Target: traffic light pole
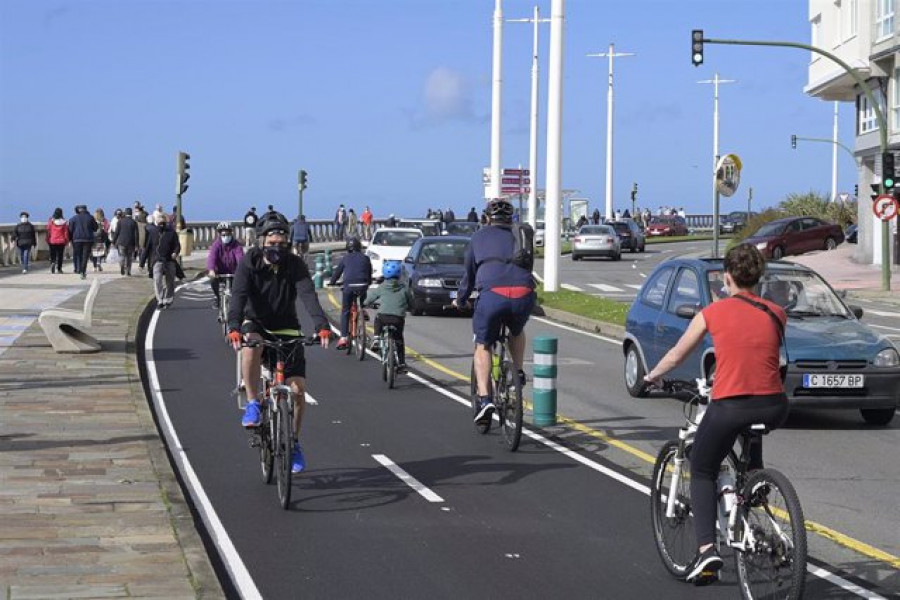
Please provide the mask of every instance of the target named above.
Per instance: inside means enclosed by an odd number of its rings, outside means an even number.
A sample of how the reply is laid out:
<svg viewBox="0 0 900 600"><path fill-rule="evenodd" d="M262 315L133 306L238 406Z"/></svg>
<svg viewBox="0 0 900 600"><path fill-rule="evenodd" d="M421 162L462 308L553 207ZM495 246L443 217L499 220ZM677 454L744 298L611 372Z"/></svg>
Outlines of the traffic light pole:
<svg viewBox="0 0 900 600"><path fill-rule="evenodd" d="M880 149L882 154L888 151L887 132L887 122L881 109L870 89L860 75L841 59L833 54L820 48L797 42L774 41L738 40L704 38L700 42L711 44L756 46L797 48L822 55L836 63L851 77L866 97L869 104L874 110L879 125ZM890 291L891 287L890 255L889 244L889 225L887 221L882 221L882 291ZM881 192L884 193L883 185Z"/></svg>
<svg viewBox="0 0 900 600"><path fill-rule="evenodd" d="M298 172L298 218L305 213L303 213L303 181L302 170Z"/></svg>
<svg viewBox="0 0 900 600"><path fill-rule="evenodd" d="M798 140L829 143L841 148L847 152L855 162L856 158L851 150L845 145L837 141L831 139L825 138L804 137L800 136L795 136L795 139Z"/></svg>

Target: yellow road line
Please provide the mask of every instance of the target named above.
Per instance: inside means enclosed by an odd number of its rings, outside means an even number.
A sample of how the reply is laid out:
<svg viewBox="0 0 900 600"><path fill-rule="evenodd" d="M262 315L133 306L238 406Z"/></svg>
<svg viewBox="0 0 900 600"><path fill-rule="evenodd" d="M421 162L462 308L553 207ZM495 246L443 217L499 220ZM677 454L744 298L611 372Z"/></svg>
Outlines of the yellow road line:
<svg viewBox="0 0 900 600"><path fill-rule="evenodd" d="M808 531L818 534L840 545L852 550L869 558L883 562L896 569L900 569L900 558L813 521L806 520L805 526ZM596 438L612 446L643 460L651 465L655 463L656 457L626 443L616 439L601 431L590 427L570 418L558 415L558 421L571 428L591 437ZM467 383L470 377L451 369L406 346L407 352L431 367ZM340 304L334 296L333 290L328 290L328 296L330 301L335 307L340 308Z"/></svg>

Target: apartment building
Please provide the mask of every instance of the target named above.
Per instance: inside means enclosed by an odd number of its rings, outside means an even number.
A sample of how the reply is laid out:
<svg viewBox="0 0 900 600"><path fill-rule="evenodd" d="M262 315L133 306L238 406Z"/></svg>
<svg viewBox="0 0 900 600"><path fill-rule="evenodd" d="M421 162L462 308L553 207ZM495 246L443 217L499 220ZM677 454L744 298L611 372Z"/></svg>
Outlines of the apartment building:
<svg viewBox="0 0 900 600"><path fill-rule="evenodd" d="M900 0L809 0L810 45L832 53L854 70L870 89L887 122L888 147L900 153L900 36L898 32L900 16L895 13ZM854 153L857 159L859 199L857 259L861 262L878 264L882 263L882 223L874 217L869 200L872 183L880 182L881 166L880 143L881 130L875 111L854 79L837 63L817 53L811 53L805 92L822 100L852 103L856 112ZM895 218L890 231L897 231Z"/></svg>

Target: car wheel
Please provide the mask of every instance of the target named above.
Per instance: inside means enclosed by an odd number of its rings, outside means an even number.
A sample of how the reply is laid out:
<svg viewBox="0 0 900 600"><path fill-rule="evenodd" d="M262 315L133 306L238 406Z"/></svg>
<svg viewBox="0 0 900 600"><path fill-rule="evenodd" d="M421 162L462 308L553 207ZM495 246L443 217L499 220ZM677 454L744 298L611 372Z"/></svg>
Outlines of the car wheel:
<svg viewBox="0 0 900 600"><path fill-rule="evenodd" d="M576 261L580 260L581 257L574 253L571 254L572 261Z"/></svg>
<svg viewBox="0 0 900 600"><path fill-rule="evenodd" d="M630 249L631 253L637 253L638 251L638 247L636 241L631 247Z"/></svg>
<svg viewBox="0 0 900 600"><path fill-rule="evenodd" d="M628 347L626 351L624 370L624 374L625 384L628 392L632 397L641 398L648 396L648 390L644 381L645 369L637 349L636 345L632 343Z"/></svg>
<svg viewBox="0 0 900 600"><path fill-rule="evenodd" d="M640 251L641 253L645 252L646 246L644 242L640 247Z"/></svg>
<svg viewBox="0 0 900 600"><path fill-rule="evenodd" d="M828 237L825 241L825 250L829 251L833 250L837 247L837 243L835 239L831 237Z"/></svg>
<svg viewBox="0 0 900 600"><path fill-rule="evenodd" d="M612 257L614 261L618 261L621 260L621 252L617 252Z"/></svg>
<svg viewBox="0 0 900 600"><path fill-rule="evenodd" d="M884 426L889 424L893 418L896 410L895 408L884 408L880 409L860 409L861 414L866 423L871 425Z"/></svg>
<svg viewBox="0 0 900 600"><path fill-rule="evenodd" d="M784 251L782 247L780 246L776 246L772 251L772 256L773 260L780 260L784 255Z"/></svg>

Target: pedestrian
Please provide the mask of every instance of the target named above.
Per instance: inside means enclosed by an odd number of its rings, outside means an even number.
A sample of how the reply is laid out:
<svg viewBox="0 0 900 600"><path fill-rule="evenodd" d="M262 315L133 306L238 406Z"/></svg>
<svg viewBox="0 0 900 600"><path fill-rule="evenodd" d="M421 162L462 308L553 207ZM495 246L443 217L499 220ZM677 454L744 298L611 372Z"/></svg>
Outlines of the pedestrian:
<svg viewBox="0 0 900 600"><path fill-rule="evenodd" d="M108 233L111 239L115 232L118 221L122 216L124 214L122 209L115 209L113 217L110 222Z"/></svg>
<svg viewBox="0 0 900 600"><path fill-rule="evenodd" d="M107 254L110 243L108 232L109 228L109 221L105 218L104 211L100 208L96 208L94 214L94 219L98 225L97 231L95 229L93 244L91 252L91 259L95 272L98 271L102 272L102 265Z"/></svg>
<svg viewBox="0 0 900 600"><path fill-rule="evenodd" d="M478 214L475 207L473 206L470 210L467 216L467 221L470 222L478 223L479 219Z"/></svg>
<svg viewBox="0 0 900 600"><path fill-rule="evenodd" d="M680 218L684 218L686 217L686 213L684 207L680 207L678 210L678 216L682 217Z"/></svg>
<svg viewBox="0 0 900 600"><path fill-rule="evenodd" d="M139 241L139 230L138 225L133 218L133 212L131 208L126 208L123 215L119 220L116 229L112 235L112 240L119 252L119 257L120 275L132 277L132 265L135 249Z"/></svg>
<svg viewBox="0 0 900 600"><path fill-rule="evenodd" d="M614 215L616 221L621 220L622 216L622 212L621 209L616 209Z"/></svg>
<svg viewBox="0 0 900 600"><path fill-rule="evenodd" d="M599 209L595 208L592 214L592 221L594 225L599 225L600 223L600 219L601 217Z"/></svg>
<svg viewBox="0 0 900 600"><path fill-rule="evenodd" d="M298 219L292 224L290 234L294 253L302 257L306 255L309 251L309 247L311 240L311 233L309 224L306 221L305 215L300 215Z"/></svg>
<svg viewBox="0 0 900 600"><path fill-rule="evenodd" d="M243 222L245 229L245 241L247 246L255 245L256 241L256 227L258 220L255 207L251 207L244 217Z"/></svg>
<svg viewBox="0 0 900 600"><path fill-rule="evenodd" d="M367 241L371 240L372 234L373 214L371 211L369 206L366 206L365 209L361 215L361 220L363 228L363 233L364 237Z"/></svg>
<svg viewBox="0 0 900 600"><path fill-rule="evenodd" d="M63 216L63 209L58 207L54 211L52 217L48 220L47 229L47 240L50 251L51 273L62 274L62 263L66 246L70 239L66 220Z"/></svg>
<svg viewBox="0 0 900 600"><path fill-rule="evenodd" d="M183 210L179 211L177 205L173 205L171 213L168 218L169 222L172 226L173 230L178 231L186 229L186 224L183 212Z"/></svg>
<svg viewBox="0 0 900 600"><path fill-rule="evenodd" d="M348 209L347 222L347 229L349 237L358 237L358 227L359 223L358 218L353 208Z"/></svg>
<svg viewBox="0 0 900 600"><path fill-rule="evenodd" d="M80 274L82 279L86 279L87 265L89 261L94 240L94 235L98 228L98 224L88 211L86 205L78 205L74 208L77 213L70 218L67 225L69 233L69 237L72 241L73 247L73 260L75 273Z"/></svg>
<svg viewBox="0 0 900 600"><path fill-rule="evenodd" d="M345 234L346 221L347 217L344 204L340 204L335 214L334 220L335 228L335 236L337 241L343 241Z"/></svg>
<svg viewBox="0 0 900 600"><path fill-rule="evenodd" d="M174 292L176 268L175 263L181 250L177 234L168 222L167 216L163 213L156 217L156 227L152 229L148 228L148 234L146 256L154 283L154 288L157 301L157 310L167 309L174 302Z"/></svg>
<svg viewBox="0 0 900 600"><path fill-rule="evenodd" d="M397 227L398 223L398 222L393 213L391 213L385 223L386 228L387 227Z"/></svg>
<svg viewBox="0 0 900 600"><path fill-rule="evenodd" d="M576 229L580 229L583 226L588 224L588 220L586 216L585 215L581 215L578 220L576 224Z"/></svg>
<svg viewBox="0 0 900 600"><path fill-rule="evenodd" d="M453 208L448 207L447 211L444 214L444 220L445 224L448 224L456 220L455 215L455 214L452 209Z"/></svg>
<svg viewBox="0 0 900 600"><path fill-rule="evenodd" d="M157 221L157 217L161 214L165 214L160 203L156 203L154 212L151 215L149 222L155 226Z"/></svg>
<svg viewBox="0 0 900 600"><path fill-rule="evenodd" d="M29 265L32 254L37 244L37 238L35 229L29 220L30 216L28 212L22 211L20 214L20 221L14 229L13 236L19 255L23 274L28 272Z"/></svg>
<svg viewBox="0 0 900 600"><path fill-rule="evenodd" d="M631 215L628 209L626 208L622 213L622 218L625 219L630 219L631 217Z"/></svg>

